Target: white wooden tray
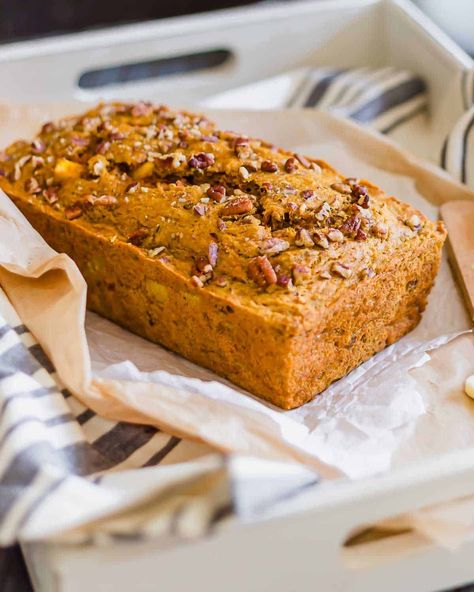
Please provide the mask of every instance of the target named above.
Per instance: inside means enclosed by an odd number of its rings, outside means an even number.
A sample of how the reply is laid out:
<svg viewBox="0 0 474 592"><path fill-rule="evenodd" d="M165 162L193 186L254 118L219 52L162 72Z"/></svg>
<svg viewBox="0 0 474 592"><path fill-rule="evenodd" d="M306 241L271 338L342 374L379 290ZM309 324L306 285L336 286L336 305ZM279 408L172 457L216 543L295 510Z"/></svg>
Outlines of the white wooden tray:
<svg viewBox="0 0 474 592"><path fill-rule="evenodd" d="M473 68L472 60L406 0L335 0L331 2L301 2L290 5L270 5L167 20L5 46L0 51L0 101L95 100L101 98L147 98L177 104L189 104L225 90L304 65L327 65L345 67L391 65L418 73L429 83L431 119L434 123L434 136L443 139L464 108L461 89L465 71ZM416 467L359 482L346 483L334 488L321 487L305 499L305 511L217 534L207 540L162 552L151 543L124 544L103 548L38 544L25 546L24 551L37 590L44 592L68 592L88 590L140 592L159 589L174 592L190 589L209 592L343 590L354 592L419 592L440 590L474 580L474 536L455 553L441 550L410 533L344 548L343 543L357 527L424 506L474 494L474 450L468 450ZM217 51L216 66L191 72L100 87L80 88L79 81L98 81L100 69L170 58L162 67L180 63L179 56Z"/></svg>

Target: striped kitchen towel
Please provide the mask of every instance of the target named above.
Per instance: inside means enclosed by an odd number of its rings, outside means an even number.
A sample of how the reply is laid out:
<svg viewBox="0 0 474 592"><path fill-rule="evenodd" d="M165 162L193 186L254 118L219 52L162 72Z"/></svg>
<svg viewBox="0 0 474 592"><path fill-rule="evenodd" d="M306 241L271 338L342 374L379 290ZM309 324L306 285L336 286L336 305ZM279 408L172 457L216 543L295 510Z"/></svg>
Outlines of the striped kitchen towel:
<svg viewBox="0 0 474 592"><path fill-rule="evenodd" d="M474 189L474 70L464 72L461 82L461 88L465 112L458 121L444 143L441 154L441 166L447 170L454 178Z"/></svg>
<svg viewBox="0 0 474 592"><path fill-rule="evenodd" d="M4 293L0 289L0 546L57 534L88 521L93 517L103 517L100 521L74 532L73 540L87 541L126 537L159 537L164 542L205 535L234 516L245 519L258 517L267 507L296 494L317 482L314 473L296 465L286 468L286 463L267 463L253 458L241 463L212 452L209 447L171 436L151 426L111 421L97 415L64 388L46 354L16 314ZM259 463L266 469L256 471L253 463ZM258 487L253 486L258 475Z"/></svg>
<svg viewBox="0 0 474 592"><path fill-rule="evenodd" d="M350 118L388 135L405 124L412 124L415 117L426 112L428 103L428 97L425 82L418 76L410 72L389 67L376 69L366 68L343 69L337 68L322 67L299 69L221 93L203 101L203 105L219 108L312 108L326 110L340 116Z"/></svg>
<svg viewBox="0 0 474 592"><path fill-rule="evenodd" d="M335 114L352 119L362 124L366 124L383 133L389 133L399 126L427 108L426 85L421 78L409 72L387 67L379 69L360 68L350 69L317 68L308 72L294 94L287 99L287 106L291 108L316 108L329 111Z"/></svg>

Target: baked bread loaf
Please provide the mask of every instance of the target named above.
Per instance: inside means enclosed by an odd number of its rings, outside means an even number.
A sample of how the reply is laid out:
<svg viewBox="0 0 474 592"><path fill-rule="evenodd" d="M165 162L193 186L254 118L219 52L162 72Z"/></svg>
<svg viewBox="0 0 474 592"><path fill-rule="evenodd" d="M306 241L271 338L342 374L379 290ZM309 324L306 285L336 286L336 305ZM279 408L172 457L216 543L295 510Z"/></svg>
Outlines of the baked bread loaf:
<svg viewBox="0 0 474 592"><path fill-rule="evenodd" d="M35 140L14 142L0 157L0 185L53 248L71 255L88 283L88 307L99 314L208 368L282 408L291 409L306 402L361 363L414 328L419 321L439 266L445 231L441 223L430 221L412 207L389 196L368 181L342 176L326 163L277 148L266 142L222 130L202 116L141 102L134 104L102 104L80 116L45 124Z"/></svg>

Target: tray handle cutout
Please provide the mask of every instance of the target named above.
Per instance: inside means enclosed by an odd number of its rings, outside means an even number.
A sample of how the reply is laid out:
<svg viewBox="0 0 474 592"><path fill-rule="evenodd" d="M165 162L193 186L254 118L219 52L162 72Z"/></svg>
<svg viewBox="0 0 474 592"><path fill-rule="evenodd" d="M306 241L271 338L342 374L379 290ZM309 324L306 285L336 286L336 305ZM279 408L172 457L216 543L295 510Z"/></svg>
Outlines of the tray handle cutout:
<svg viewBox="0 0 474 592"><path fill-rule="evenodd" d="M80 89L96 89L111 85L116 85L180 74L186 74L197 71L217 68L230 62L233 58L233 54L230 50L221 48L150 60L112 66L87 71L82 73L77 81Z"/></svg>

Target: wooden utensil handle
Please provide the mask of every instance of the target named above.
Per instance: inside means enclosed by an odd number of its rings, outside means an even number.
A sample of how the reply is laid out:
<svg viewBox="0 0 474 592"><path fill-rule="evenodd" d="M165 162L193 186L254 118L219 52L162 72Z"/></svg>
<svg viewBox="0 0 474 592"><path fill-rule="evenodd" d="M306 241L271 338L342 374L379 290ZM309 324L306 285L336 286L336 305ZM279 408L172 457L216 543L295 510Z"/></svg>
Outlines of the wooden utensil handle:
<svg viewBox="0 0 474 592"><path fill-rule="evenodd" d="M474 322L474 201L452 201L441 206L441 214L448 230L448 245L450 260L465 297L470 317Z"/></svg>

